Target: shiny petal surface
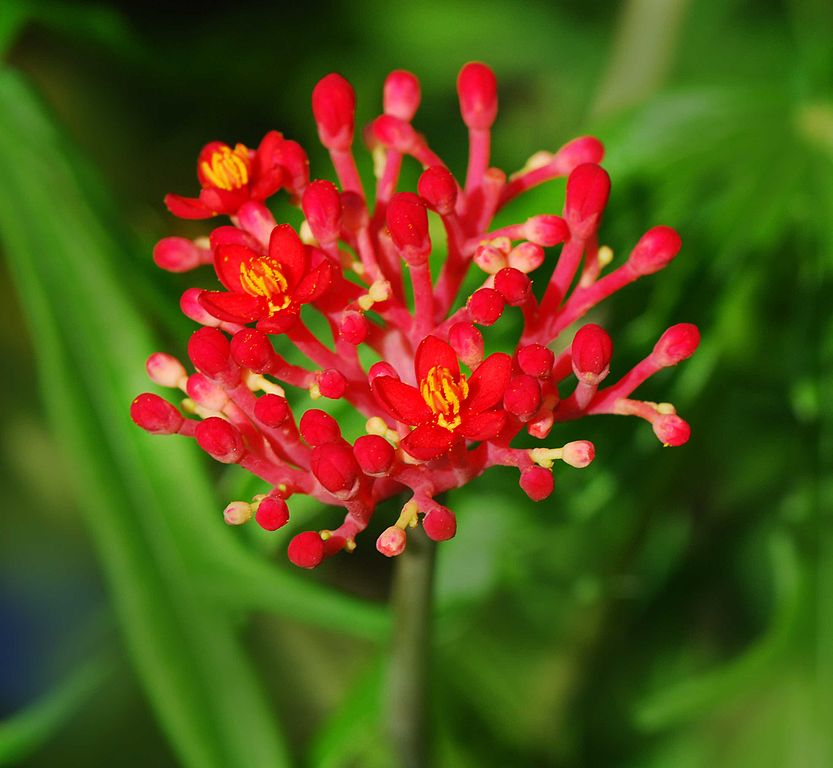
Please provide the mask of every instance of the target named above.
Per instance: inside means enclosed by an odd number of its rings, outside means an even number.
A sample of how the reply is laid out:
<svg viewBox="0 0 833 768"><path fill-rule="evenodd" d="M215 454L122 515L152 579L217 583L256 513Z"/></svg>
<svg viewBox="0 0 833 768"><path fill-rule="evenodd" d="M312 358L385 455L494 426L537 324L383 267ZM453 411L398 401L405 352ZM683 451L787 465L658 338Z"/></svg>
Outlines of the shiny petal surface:
<svg viewBox="0 0 833 768"><path fill-rule="evenodd" d="M433 413L415 388L389 376L382 376L375 379L372 384L372 390L378 402L396 419L404 424L415 425L422 424L432 419Z"/></svg>

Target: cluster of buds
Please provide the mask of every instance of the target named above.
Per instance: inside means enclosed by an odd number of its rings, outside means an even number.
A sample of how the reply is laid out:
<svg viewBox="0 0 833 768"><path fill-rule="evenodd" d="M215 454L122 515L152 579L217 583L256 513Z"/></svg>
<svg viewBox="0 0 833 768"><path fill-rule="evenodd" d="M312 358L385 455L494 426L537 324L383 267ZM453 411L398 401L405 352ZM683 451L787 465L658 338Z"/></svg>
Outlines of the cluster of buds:
<svg viewBox="0 0 833 768"><path fill-rule="evenodd" d="M185 393L180 408L152 393L137 396L130 411L135 422L150 433L190 435L216 461L239 464L273 486L270 493L227 505L224 520L234 526L253 519L266 530L278 530L289 519L288 499L303 493L347 511L335 529L299 533L287 546L290 560L309 569L342 549L350 551L381 501L408 494L397 520L379 536L375 546L383 555L396 556L406 548L407 530L421 524L430 539L447 540L456 534L456 516L436 499L445 492L465 485L494 465L516 467L521 488L534 501L552 494L555 461L582 468L594 461L594 444L583 439L555 447L518 448L511 445L521 431L547 442L555 423L594 414L632 414L647 420L661 443L676 446L688 441L690 429L671 404L634 400L629 396L647 377L692 355L700 339L696 326L681 323L666 330L646 359L607 386L613 351L610 335L595 323L579 327L570 344L557 345L557 338L613 292L668 265L682 245L675 231L662 225L647 231L620 266L608 270L614 254L597 235L610 190L600 141L590 137L577 138L554 153L540 152L511 177L490 165L490 133L498 105L495 75L481 62L464 65L457 82L461 114L470 138L466 179L459 181L411 124L420 102L420 83L410 72L393 71L384 84L383 112L363 133L375 162L376 191L371 205L354 162L355 93L340 74L326 75L312 91L312 108L320 139L329 152L339 184L310 179L307 157L300 145L271 131L255 150L213 142L201 151L196 168L202 189L196 199L170 195L165 200L173 215L194 219L225 215L231 220L197 241L172 236L157 243L153 257L161 268L177 273L212 264L223 290L188 289L181 298L182 311L200 326L189 340L188 355L196 373L166 353L153 354L146 364L152 381ZM524 222L493 229L490 222L505 205L530 188L560 176L567 178L564 211L533 216ZM513 352L488 351L483 332L506 312L518 312L523 327ZM309 400L346 400L366 419L364 434L348 436L326 410L307 407ZM306 217L298 230L276 221L264 201L283 190ZM410 157L423 167L416 192L396 192L402 164ZM433 264L429 219L434 215L444 231L445 259ZM323 338L309 330L310 309L324 317L331 331ZM457 296L472 268L480 273L479 286L461 302ZM307 363L291 362L284 356L293 345Z"/></svg>

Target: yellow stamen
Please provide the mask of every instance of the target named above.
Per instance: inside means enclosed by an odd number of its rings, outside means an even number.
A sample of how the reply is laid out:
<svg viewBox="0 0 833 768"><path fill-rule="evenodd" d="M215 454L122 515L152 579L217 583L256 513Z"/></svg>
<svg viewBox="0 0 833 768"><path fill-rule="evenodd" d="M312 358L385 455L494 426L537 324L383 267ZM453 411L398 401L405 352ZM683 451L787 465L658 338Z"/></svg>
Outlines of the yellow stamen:
<svg viewBox="0 0 833 768"><path fill-rule="evenodd" d="M228 191L238 189L246 185L249 179L250 162L249 149L244 145L238 143L233 150L229 147L224 145L213 152L209 160L202 162L201 167L202 175L216 188Z"/></svg>
<svg viewBox="0 0 833 768"><path fill-rule="evenodd" d="M420 392L424 400L436 416L438 425L451 431L457 428L461 422L460 411L462 402L467 398L469 387L465 375L461 374L456 381L449 369L442 366L433 366L421 383Z"/></svg>
<svg viewBox="0 0 833 768"><path fill-rule="evenodd" d="M275 262L268 261L264 259L258 259L248 263L242 262L240 266L240 276L241 286L245 292L253 296L263 297L268 300L270 312L273 314L289 306L291 299L286 293L288 285L286 280Z"/></svg>

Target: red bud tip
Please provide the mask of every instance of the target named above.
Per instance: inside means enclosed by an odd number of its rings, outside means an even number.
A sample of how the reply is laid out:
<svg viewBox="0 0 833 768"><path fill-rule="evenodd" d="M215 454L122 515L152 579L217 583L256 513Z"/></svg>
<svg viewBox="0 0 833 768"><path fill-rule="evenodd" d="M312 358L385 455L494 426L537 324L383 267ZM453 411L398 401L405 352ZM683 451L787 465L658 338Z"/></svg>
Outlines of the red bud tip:
<svg viewBox="0 0 833 768"><path fill-rule="evenodd" d="M410 121L414 116L419 106L421 98L421 92L418 78L410 72L403 70L394 70L386 78L383 90L383 108L385 113L405 121Z"/></svg>
<svg viewBox="0 0 833 768"><path fill-rule="evenodd" d="M203 450L219 462L229 464L236 463L243 457L245 450L241 434L231 423L220 417L210 417L198 423L195 430L195 435L197 442Z"/></svg>
<svg viewBox="0 0 833 768"><path fill-rule="evenodd" d="M185 419L172 404L155 394L151 393L142 393L132 402L130 412L132 420L141 428L152 434L173 434L177 432Z"/></svg>
<svg viewBox="0 0 833 768"><path fill-rule="evenodd" d="M401 253L404 259L410 263L420 263L426 260L431 249L431 244L428 231L428 219L425 205L421 198L416 194L404 192L395 194L390 201L386 213L386 221L388 230L397 248Z"/></svg>
<svg viewBox="0 0 833 768"><path fill-rule="evenodd" d="M498 106L497 83L494 73L489 67L479 62L471 62L464 65L459 74L457 82L457 88L463 122L471 129L489 129L496 119Z"/></svg>
<svg viewBox="0 0 833 768"><path fill-rule="evenodd" d="M353 447L353 453L362 471L370 476L384 476L393 463L395 450L383 437L376 435L364 435L357 439Z"/></svg>
<svg viewBox="0 0 833 768"><path fill-rule="evenodd" d="M381 376L389 376L398 380L400 378L394 367L390 364L381 360L380 362L375 363L368 369L368 382L372 384L375 379Z"/></svg>
<svg viewBox="0 0 833 768"><path fill-rule="evenodd" d="M610 179L606 171L596 164L586 163L575 168L568 178L566 190L565 215L572 233L580 237L588 237L595 229L607 203L610 191Z"/></svg>
<svg viewBox="0 0 833 768"><path fill-rule="evenodd" d="M648 275L659 271L667 266L677 254L681 248L681 239L675 230L666 226L659 226L651 229L641 237L628 258L628 265L636 272L641 275Z"/></svg>
<svg viewBox="0 0 833 768"><path fill-rule="evenodd" d="M247 522L252 517L252 511L250 503L239 501L235 501L228 504L223 512L224 520L228 525L241 525Z"/></svg>
<svg viewBox="0 0 833 768"><path fill-rule="evenodd" d="M420 196L425 199L430 207L442 216L447 215L453 211L456 203L457 193L457 187L454 177L448 169L441 166L433 166L423 172L418 182L418 191Z"/></svg>
<svg viewBox="0 0 833 768"><path fill-rule="evenodd" d="M504 298L509 305L514 306L519 306L525 303L530 294L531 288L531 280L522 272L513 268L506 268L499 271L495 276L494 287Z"/></svg>
<svg viewBox="0 0 833 768"><path fill-rule="evenodd" d="M602 162L604 155L604 145L594 137L581 137L569 142L559 149L553 158L553 162L560 175L569 176L577 166L588 163L597 164Z"/></svg>
<svg viewBox="0 0 833 768"><path fill-rule="evenodd" d="M313 235L319 243L326 246L337 241L341 230L341 202L339 192L332 182L324 180L315 180L308 185L303 193L301 205L305 216Z"/></svg>
<svg viewBox="0 0 833 768"><path fill-rule="evenodd" d="M288 402L285 398L275 394L264 394L256 400L254 408L255 417L266 426L274 429L284 423L290 414L290 408Z"/></svg>
<svg viewBox="0 0 833 768"><path fill-rule="evenodd" d="M339 336L347 342L351 344L358 345L366 339L369 331L369 323L361 313L353 311L344 312L339 328Z"/></svg>
<svg viewBox="0 0 833 768"><path fill-rule="evenodd" d="M228 401L228 395L224 389L204 375L199 373L195 373L188 377L186 384L186 391L189 397L195 402L202 407L212 411L221 411Z"/></svg>
<svg viewBox="0 0 833 768"><path fill-rule="evenodd" d="M262 499L257 508L255 515L255 520L264 530L271 531L277 530L286 524L289 519L289 512L288 507L284 499L274 496L268 496Z"/></svg>
<svg viewBox="0 0 833 768"><path fill-rule="evenodd" d="M382 554L388 557L394 557L399 555L405 550L407 542L407 537L406 533L403 529L392 526L383 531L377 539L376 546L377 550Z"/></svg>
<svg viewBox="0 0 833 768"><path fill-rule="evenodd" d="M146 368L149 378L155 383L160 386L175 388L188 376L185 369L178 359L165 353L158 352L151 355L146 362Z"/></svg>
<svg viewBox="0 0 833 768"><path fill-rule="evenodd" d="M590 379L592 383L598 383L606 377L609 371L609 366L613 350L612 341L606 331L596 324L589 324L582 327L576 334L573 340L571 349L573 370L577 378Z"/></svg>
<svg viewBox="0 0 833 768"><path fill-rule="evenodd" d="M274 348L267 335L260 331L252 328L244 328L233 335L230 344L230 354L235 363L256 373L267 373L272 369L275 356Z"/></svg>
<svg viewBox="0 0 833 768"><path fill-rule="evenodd" d="M189 271L203 263L202 256L202 250L190 240L179 237L167 237L159 241L153 249L153 259L157 266L167 271L177 273Z"/></svg>
<svg viewBox="0 0 833 768"><path fill-rule="evenodd" d="M456 517L452 511L441 505L436 505L429 510L422 520L422 524L426 534L429 538L435 541L442 541L450 539L455 536L457 526Z"/></svg>
<svg viewBox="0 0 833 768"><path fill-rule="evenodd" d="M472 370L482 362L484 354L484 340L479 330L472 323L461 322L453 325L449 331L449 342L460 360Z"/></svg>
<svg viewBox="0 0 833 768"><path fill-rule="evenodd" d="M520 374L512 377L506 389L504 396L504 405L506 410L514 415L521 421L528 421L539 409L541 402L541 392L540 385L537 379L527 374Z"/></svg>
<svg viewBox="0 0 833 768"><path fill-rule="evenodd" d="M660 442L667 446L680 446L688 442L691 432L690 425L680 417L675 414L664 414L657 417L653 422L653 430Z"/></svg>
<svg viewBox="0 0 833 768"><path fill-rule="evenodd" d="M476 248L473 258L478 267L488 274L495 274L508 266L507 254L499 248L488 244L483 244Z"/></svg>
<svg viewBox="0 0 833 768"><path fill-rule="evenodd" d="M195 367L209 377L214 377L228 371L230 362L230 344L228 339L220 330L213 328L202 328L193 333L188 343L188 355Z"/></svg>
<svg viewBox="0 0 833 768"><path fill-rule="evenodd" d="M336 369L327 369L320 372L318 376L317 383L320 393L325 397L331 399L339 399L345 395L347 388L347 381L344 375Z"/></svg>
<svg viewBox="0 0 833 768"><path fill-rule="evenodd" d="M700 339L699 329L695 325L688 323L680 323L669 328L661 337L653 349L652 357L656 363L662 367L668 367L673 366L693 355L699 345Z"/></svg>
<svg viewBox="0 0 833 768"><path fill-rule="evenodd" d="M540 379L546 379L550 377L554 360L554 356L553 352L543 345L537 344L531 344L519 348L517 352L517 358L518 364L523 372Z"/></svg>
<svg viewBox="0 0 833 768"><path fill-rule="evenodd" d="M543 263L545 256L543 248L539 245L529 242L525 242L518 245L510 251L507 258L509 266L527 274L535 270Z"/></svg>
<svg viewBox="0 0 833 768"><path fill-rule="evenodd" d="M504 306L504 301L503 297L497 290L490 288L481 288L474 292L469 299L467 303L469 314L473 322L486 326L491 326L499 319L502 314Z"/></svg>
<svg viewBox="0 0 833 768"><path fill-rule="evenodd" d="M339 425L333 417L319 409L310 409L304 413L299 422L299 428L302 436L307 443L312 446L320 446L338 440L341 436L341 431Z"/></svg>
<svg viewBox="0 0 833 768"><path fill-rule="evenodd" d="M404 154L414 151L422 139L410 123L389 115L381 115L371 122L366 130L365 137L368 144L372 149L379 144Z"/></svg>
<svg viewBox="0 0 833 768"><path fill-rule="evenodd" d="M545 247L551 247L562 243L568 239L570 233L566 222L562 217L555 215L538 215L530 218L526 221L524 229L526 238L534 244Z"/></svg>
<svg viewBox="0 0 833 768"><path fill-rule="evenodd" d="M310 469L319 482L330 492L343 499L352 497L358 489L358 478L360 470L352 451L346 444L339 442L330 442L313 448L310 458Z"/></svg>
<svg viewBox="0 0 833 768"><path fill-rule="evenodd" d="M585 468L595 459L595 448L592 442L584 440L580 440L565 444L562 449L562 460L567 464L575 468Z"/></svg>
<svg viewBox="0 0 833 768"><path fill-rule="evenodd" d="M313 531L308 531L296 535L290 542L288 548L288 558L295 565L302 568L311 569L317 567L324 558L325 546L319 534Z"/></svg>
<svg viewBox="0 0 833 768"><path fill-rule="evenodd" d="M554 488L554 478L551 471L540 466L536 466L525 470L521 473L519 484L528 497L534 501L541 501L550 496Z"/></svg>
<svg viewBox="0 0 833 768"><path fill-rule="evenodd" d="M353 138L355 118L355 93L349 82L338 73L331 73L320 80L313 89L312 98L312 108L321 143L328 149L346 151L351 145Z"/></svg>

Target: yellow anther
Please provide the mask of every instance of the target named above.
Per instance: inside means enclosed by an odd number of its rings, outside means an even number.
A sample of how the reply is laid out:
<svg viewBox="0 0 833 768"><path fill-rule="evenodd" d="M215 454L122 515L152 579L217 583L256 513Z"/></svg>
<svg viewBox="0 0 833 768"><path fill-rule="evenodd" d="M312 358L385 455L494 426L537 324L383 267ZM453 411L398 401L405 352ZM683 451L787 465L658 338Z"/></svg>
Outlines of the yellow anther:
<svg viewBox="0 0 833 768"><path fill-rule="evenodd" d="M383 418L376 416L378 417L372 417L367 420L365 427L367 433L380 436L384 436L387 431L387 425Z"/></svg>
<svg viewBox="0 0 833 768"><path fill-rule="evenodd" d="M332 531L327 529L319 530L319 535L322 541L327 541L332 537L333 533Z"/></svg>
<svg viewBox="0 0 833 768"><path fill-rule="evenodd" d="M614 254L612 249L608 245L604 245L598 248L597 258L599 266L603 268L610 264L612 262Z"/></svg>
<svg viewBox="0 0 833 768"><path fill-rule="evenodd" d="M255 373L249 370L243 374L243 381L250 390L255 391L262 391L268 394L274 394L282 397L285 396L285 391L280 385L265 378L263 375Z"/></svg>
<svg viewBox="0 0 833 768"><path fill-rule="evenodd" d="M417 519L418 507L414 501L409 501L404 505L398 518L394 526L403 530L409 527L414 528L418 523L418 517Z"/></svg>
<svg viewBox="0 0 833 768"><path fill-rule="evenodd" d="M562 449L534 448L529 450L529 456L534 463L546 469L551 468L556 460L562 459Z"/></svg>
<svg viewBox="0 0 833 768"><path fill-rule="evenodd" d="M345 542L344 546L344 550L349 553L352 553L356 548L356 543L354 539L348 538Z"/></svg>
<svg viewBox="0 0 833 768"><path fill-rule="evenodd" d="M318 382L314 381L309 388L309 395L312 400L319 400L322 396Z"/></svg>
<svg viewBox="0 0 833 768"><path fill-rule="evenodd" d="M316 245L317 241L313 234L309 224L305 219L299 227L299 235L303 243L309 245Z"/></svg>
<svg viewBox="0 0 833 768"><path fill-rule="evenodd" d="M223 145L214 151L209 160L202 162L201 167L202 174L214 187L228 191L238 189L246 185L249 179L250 158L248 148L241 144L237 144L233 151L230 147Z"/></svg>
<svg viewBox="0 0 833 768"><path fill-rule="evenodd" d="M460 425L461 421L460 413L461 405L468 395L469 387L465 375L460 374L459 379L455 380L449 369L442 366L433 366L420 384L420 392L424 400L437 418L437 424L451 431Z"/></svg>
<svg viewBox="0 0 833 768"><path fill-rule="evenodd" d="M278 264L273 261L264 259L257 259L249 263L241 262L240 267L240 280L242 289L250 295L267 299L270 311L273 314L288 307L292 299L286 294L288 286L286 279L280 270Z"/></svg>
<svg viewBox="0 0 833 768"><path fill-rule="evenodd" d="M665 402L656 404L656 409L659 414L666 415L672 415L676 414L676 409L673 404Z"/></svg>

